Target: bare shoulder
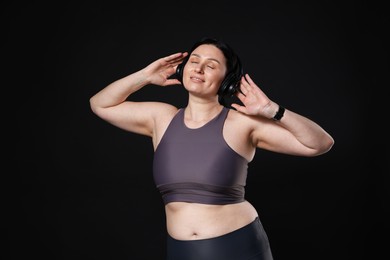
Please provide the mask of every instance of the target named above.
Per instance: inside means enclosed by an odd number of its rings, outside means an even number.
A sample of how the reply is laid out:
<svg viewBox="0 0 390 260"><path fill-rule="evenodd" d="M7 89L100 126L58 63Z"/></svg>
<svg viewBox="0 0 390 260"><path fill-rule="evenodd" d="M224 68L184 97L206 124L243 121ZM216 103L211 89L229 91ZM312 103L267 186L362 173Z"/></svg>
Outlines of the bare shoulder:
<svg viewBox="0 0 390 260"><path fill-rule="evenodd" d="M175 114L178 109L178 108L170 104L162 102L148 101L150 102L132 102L129 104L134 104L131 108L132 112L138 114L142 117L146 119L145 117L148 117L148 119L153 119L154 121L158 121L168 116L168 117L173 114Z"/></svg>
<svg viewBox="0 0 390 260"><path fill-rule="evenodd" d="M245 158L249 161L253 159L255 152L255 146L253 142L253 131L262 123L258 119L247 115L237 111L231 108L225 122L225 126L223 131L225 140L230 147L239 154Z"/></svg>
<svg viewBox="0 0 390 260"><path fill-rule="evenodd" d="M232 126L237 126L241 128L253 129L258 126L258 125L266 122L267 121L261 118L247 115L237 111L233 109L230 109L227 119L228 123L234 125Z"/></svg>
<svg viewBox="0 0 390 260"><path fill-rule="evenodd" d="M178 109L174 106L166 103L160 102L149 101L143 102L135 102L129 101L124 103L115 116L111 116L110 121L113 124L128 131L148 136L155 136L157 131L167 123L174 115Z"/></svg>
<svg viewBox="0 0 390 260"><path fill-rule="evenodd" d="M226 119L224 131L226 134L234 136L235 139L239 138L241 142L248 142L247 138L248 139L255 128L258 127L259 121L255 118L237 111L231 108Z"/></svg>
<svg viewBox="0 0 390 260"><path fill-rule="evenodd" d="M161 139L173 118L177 113L180 109L172 105L165 103L155 103L157 104L153 104L154 114L154 129L153 140L154 148L156 148Z"/></svg>
<svg viewBox="0 0 390 260"><path fill-rule="evenodd" d="M159 122L170 121L177 112L179 110L176 106L166 103L156 102L152 102L151 106L152 106L154 113L154 118L156 122Z"/></svg>

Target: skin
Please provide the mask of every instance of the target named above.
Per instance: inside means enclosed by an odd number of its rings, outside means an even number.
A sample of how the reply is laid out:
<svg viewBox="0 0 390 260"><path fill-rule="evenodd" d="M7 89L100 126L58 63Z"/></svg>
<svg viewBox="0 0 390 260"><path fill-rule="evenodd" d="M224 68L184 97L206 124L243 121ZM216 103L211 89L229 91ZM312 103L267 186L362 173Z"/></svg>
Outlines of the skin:
<svg viewBox="0 0 390 260"><path fill-rule="evenodd" d="M113 82L91 97L90 102L92 111L98 116L113 125L127 131L151 137L154 149L156 149L169 123L177 112L178 108L170 104L159 102L137 102L126 99L133 93L150 84L165 87L181 84L177 79L168 78L175 73L177 67L187 55L191 55L183 70L183 86L188 92L188 103L185 109L185 125L190 128L199 128L217 115L223 108L218 102L217 91L226 74L226 59L221 51L217 47L208 44L201 45L191 53L179 52L156 60L140 70ZM248 161L252 161L258 148L280 153L309 157L320 155L330 150L334 143L333 138L321 127L311 120L286 108L283 118L279 121L272 120L278 109L278 104L269 99L249 75L245 74L242 78L240 86L241 92L236 95L244 105L232 104L236 110L230 110L223 131L223 136L229 146ZM247 201L240 203L225 205L208 205L195 203L177 202L168 203L165 207L167 230L172 237L182 240L203 239L222 235L237 229L251 222L258 214L257 210Z"/></svg>

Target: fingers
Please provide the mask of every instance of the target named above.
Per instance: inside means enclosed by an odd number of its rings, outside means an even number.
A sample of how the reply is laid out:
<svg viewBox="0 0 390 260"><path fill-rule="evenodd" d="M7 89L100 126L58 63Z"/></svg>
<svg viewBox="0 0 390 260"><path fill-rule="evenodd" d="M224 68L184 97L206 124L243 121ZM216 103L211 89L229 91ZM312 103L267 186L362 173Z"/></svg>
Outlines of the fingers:
<svg viewBox="0 0 390 260"><path fill-rule="evenodd" d="M244 113L248 112L247 111L246 107L244 106L238 105L240 104L232 103L231 106L239 112Z"/></svg>
<svg viewBox="0 0 390 260"><path fill-rule="evenodd" d="M242 91L241 92L237 92L236 95L240 100L243 100L246 96Z"/></svg>
<svg viewBox="0 0 390 260"><path fill-rule="evenodd" d="M257 87L257 86L254 82L249 75L250 74L245 74L242 79L241 82L245 87L248 90L252 89L253 87Z"/></svg>
<svg viewBox="0 0 390 260"><path fill-rule="evenodd" d="M163 85L164 86L174 85L178 85L182 83L178 80L176 79L167 79Z"/></svg>
<svg viewBox="0 0 390 260"><path fill-rule="evenodd" d="M240 88L245 95L249 92L253 92L255 93L259 92L259 90L261 91L257 84L256 84L248 74L246 74L242 77L241 81Z"/></svg>
<svg viewBox="0 0 390 260"><path fill-rule="evenodd" d="M183 54L182 52L178 52L173 54L172 54L163 58L167 61L169 61L174 60L184 55Z"/></svg>
<svg viewBox="0 0 390 260"><path fill-rule="evenodd" d="M245 74L245 79L251 87L251 85L256 85L249 75L250 74Z"/></svg>
<svg viewBox="0 0 390 260"><path fill-rule="evenodd" d="M179 53L175 53L170 55L163 58L165 62L170 63L179 63L189 54L186 52L177 52Z"/></svg>
<svg viewBox="0 0 390 260"><path fill-rule="evenodd" d="M248 82L246 78L247 74L245 75L241 78L240 87L241 93L245 95L246 96L249 91L250 91L251 87Z"/></svg>

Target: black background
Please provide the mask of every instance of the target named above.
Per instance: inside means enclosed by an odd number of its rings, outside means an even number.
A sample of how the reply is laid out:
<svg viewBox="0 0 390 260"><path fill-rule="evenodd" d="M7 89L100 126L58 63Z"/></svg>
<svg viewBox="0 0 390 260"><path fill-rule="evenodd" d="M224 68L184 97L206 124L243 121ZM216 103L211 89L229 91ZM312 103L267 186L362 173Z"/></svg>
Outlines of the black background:
<svg viewBox="0 0 390 260"><path fill-rule="evenodd" d="M384 40L388 31L388 13L384 7L373 1L289 1L201 1L189 2L111 1L107 2L56 2L46 4L24 3L2 4L3 108L3 128L11 131L3 134L7 154L3 177L3 213L6 217L3 223L8 259L23 259L33 257L43 259L165 259L165 218L161 198L154 186L151 169L152 145L148 138L125 132L110 125L92 114L89 105L90 97L111 82L143 67L158 58L179 51L187 51L201 36L212 36L226 40L240 55L245 69L269 97L288 108L313 119L326 129L336 140L332 151L319 157L305 158L282 155L259 150L249 169L246 197L257 208L270 240L275 260L290 259L379 259L388 244L389 191L388 116L385 93L388 86L388 43ZM137 100L160 100L183 106L187 97L180 86L165 88L150 86L133 95Z"/></svg>

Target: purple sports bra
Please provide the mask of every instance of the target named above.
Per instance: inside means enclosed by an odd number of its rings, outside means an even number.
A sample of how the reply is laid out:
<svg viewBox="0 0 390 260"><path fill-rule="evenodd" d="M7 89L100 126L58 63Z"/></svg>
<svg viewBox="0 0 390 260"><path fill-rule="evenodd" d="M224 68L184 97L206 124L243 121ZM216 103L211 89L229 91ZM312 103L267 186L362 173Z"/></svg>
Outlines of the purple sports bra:
<svg viewBox="0 0 390 260"><path fill-rule="evenodd" d="M192 129L187 127L184 122L184 109L180 109L171 121L158 146L154 154L153 165L153 177L157 188L161 194L164 204L172 202L192 202L196 203L221 205L226 204L236 203L244 201L245 189L247 175L248 161L229 147L223 137L223 128L225 120L230 109L223 106L222 111L214 118L200 128Z"/></svg>

